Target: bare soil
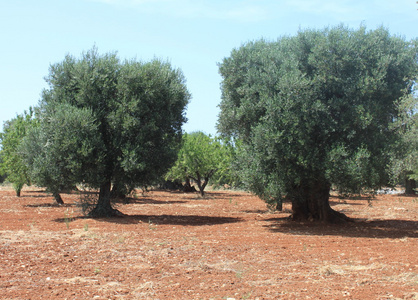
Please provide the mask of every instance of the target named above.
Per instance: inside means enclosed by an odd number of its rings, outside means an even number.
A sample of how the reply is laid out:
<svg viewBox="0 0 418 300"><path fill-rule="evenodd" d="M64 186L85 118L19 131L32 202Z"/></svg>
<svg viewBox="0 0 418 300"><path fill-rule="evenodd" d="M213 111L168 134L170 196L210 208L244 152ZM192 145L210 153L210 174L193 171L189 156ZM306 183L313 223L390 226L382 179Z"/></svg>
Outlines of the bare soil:
<svg viewBox="0 0 418 300"><path fill-rule="evenodd" d="M210 191L204 199L195 194L187 194L176 192L152 191L142 195L140 191L126 204L119 203L116 207L127 216L107 219L84 218L76 204L81 196L77 194L63 194L64 206L56 206L51 196L36 188L25 188L18 199L10 187L0 187L0 299L418 299L418 198L404 195L379 195L372 199L362 197L342 199L331 197L332 207L352 217L356 222L343 225L328 225L316 223L299 223L289 220L290 204L284 204L284 212L270 212L263 201L248 193L232 191Z"/></svg>

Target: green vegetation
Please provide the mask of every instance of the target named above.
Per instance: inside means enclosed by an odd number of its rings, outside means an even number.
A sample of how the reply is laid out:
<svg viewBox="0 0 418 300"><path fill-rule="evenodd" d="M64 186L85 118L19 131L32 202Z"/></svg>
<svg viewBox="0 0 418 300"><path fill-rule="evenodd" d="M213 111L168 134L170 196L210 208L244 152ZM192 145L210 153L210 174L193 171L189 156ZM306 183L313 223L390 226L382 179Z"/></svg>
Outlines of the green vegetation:
<svg viewBox="0 0 418 300"><path fill-rule="evenodd" d="M60 193L80 185L87 189L99 190L98 198L85 197L82 207L87 214L96 217L118 215L118 211L112 207L112 198L126 196L136 187L149 187L164 178L184 182L190 187L190 180L195 181L202 196L207 185L243 186L263 199L272 207L280 208L285 199L292 201L293 219L332 222L348 221L346 216L331 209L328 196L332 187L343 193L359 193L365 189L374 190L405 179L407 191L413 193L418 179L418 120L417 116L418 40L409 41L391 34L384 28L369 31L364 27L352 30L342 26L321 30L305 30L292 37L282 37L273 42L262 40L250 42L233 51L219 66L222 82L222 97L218 126L221 137L212 137L201 132L183 133L182 126L185 121L185 109L190 98L182 73L168 63L155 59L146 63L133 60L121 61L115 53L100 55L95 47L78 58L68 55L62 62L52 65L46 78L49 88L43 91L39 106L24 113L5 123L1 135L0 174L12 182L18 196L24 184L35 184L46 188L62 204Z"/></svg>
<svg viewBox="0 0 418 300"><path fill-rule="evenodd" d="M0 133L0 136L2 148L0 154L0 175L7 176L7 180L12 183L17 195L19 197L24 184L30 184L30 179L28 167L23 160L19 150L19 146L26 135L30 127L35 125L37 121L34 118L34 113L31 107L27 113L26 111L21 115L17 115L16 118L6 122L3 127L3 133Z"/></svg>
<svg viewBox="0 0 418 300"><path fill-rule="evenodd" d="M185 181L187 186L192 178L197 183L201 196L204 196L204 190L210 179L215 178L215 184L228 183L231 181L230 168L232 160L232 148L217 139L205 134L201 132L196 132L188 134L184 134L182 147L179 152L177 160L166 176L167 179Z"/></svg>
<svg viewBox="0 0 418 300"><path fill-rule="evenodd" d="M418 178L418 103L416 95L418 86L414 85L413 93L409 94L400 101L398 105L400 113L400 115L394 123L394 129L398 132L400 139L393 145L392 166L392 172L395 182L400 178L405 184L405 192L408 194L412 194L416 193L416 182Z"/></svg>
<svg viewBox="0 0 418 300"><path fill-rule="evenodd" d="M86 170L92 169L96 154L98 151L97 147L100 143L98 128L94 121L92 110L84 108L78 108L65 103L60 105L52 103L46 107L42 105L39 114L39 125L31 128L19 147L21 156L28 167L30 176L32 183L38 186L46 187L47 191L52 193L58 204L64 203L59 193L64 190L73 190L76 184L88 179L85 174ZM43 96L46 97L46 91Z"/></svg>
<svg viewBox="0 0 418 300"><path fill-rule="evenodd" d="M375 189L389 182L389 162L393 145L400 137L390 126L399 115L397 104L400 99L412 93L412 86L418 72L417 54L417 41L407 42L402 38L390 35L383 27L369 32L363 27L353 30L340 26L334 28L300 31L295 37L282 37L277 42L258 41L248 43L235 50L220 65L220 72L223 78L221 110L218 127L221 133L243 143L238 155L241 176L248 189L252 191L268 202L280 204L284 197L292 201L293 219L314 219L329 222L347 221L346 216L331 209L329 202L329 194L332 184L342 191L360 192L362 188Z"/></svg>
<svg viewBox="0 0 418 300"><path fill-rule="evenodd" d="M39 185L48 187L56 195L62 190L80 183L100 190L96 205L90 212L90 216L111 216L119 213L111 206L111 185L119 189L118 194L123 187L125 192L136 186L147 185L153 183L166 173L175 160L182 134L181 127L184 121L184 110L190 97L185 85L182 73L171 68L170 64L156 60L146 63L132 60L121 62L113 52L100 56L94 48L77 59L68 55L64 61L51 66L49 74L46 79L50 88L44 91L40 103L40 126L32 131L25 139L23 149L25 159L31 171L31 179Z"/></svg>

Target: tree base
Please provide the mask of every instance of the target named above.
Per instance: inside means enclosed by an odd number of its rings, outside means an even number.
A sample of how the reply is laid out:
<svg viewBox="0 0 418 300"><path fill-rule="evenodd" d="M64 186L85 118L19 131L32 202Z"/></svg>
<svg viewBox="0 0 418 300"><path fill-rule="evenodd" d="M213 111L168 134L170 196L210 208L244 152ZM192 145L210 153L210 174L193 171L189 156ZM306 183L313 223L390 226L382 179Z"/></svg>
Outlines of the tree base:
<svg viewBox="0 0 418 300"><path fill-rule="evenodd" d="M89 212L87 216L89 217L96 218L118 217L122 217L126 215L116 209L110 208L96 207L91 211Z"/></svg>
<svg viewBox="0 0 418 300"><path fill-rule="evenodd" d="M58 193L54 193L53 195L56 202L59 206L64 205L64 202L60 194Z"/></svg>
<svg viewBox="0 0 418 300"><path fill-rule="evenodd" d="M325 214L321 214L321 217L313 217L312 214L305 215L296 211L295 210L291 216L291 219L295 221L305 221L316 222L314 221L333 224L343 224L349 222L354 222L354 221L343 213L336 211L331 208L329 208Z"/></svg>

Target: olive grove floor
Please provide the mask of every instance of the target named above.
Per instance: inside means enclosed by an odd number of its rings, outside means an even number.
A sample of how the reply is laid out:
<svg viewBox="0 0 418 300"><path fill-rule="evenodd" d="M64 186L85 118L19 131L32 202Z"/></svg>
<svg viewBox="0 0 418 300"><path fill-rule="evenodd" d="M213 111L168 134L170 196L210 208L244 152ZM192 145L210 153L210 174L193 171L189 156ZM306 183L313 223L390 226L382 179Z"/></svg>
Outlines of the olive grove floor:
<svg viewBox="0 0 418 300"><path fill-rule="evenodd" d="M315 223L297 223L289 220L290 204L285 204L283 212L269 212L264 202L249 193L231 191L209 191L206 198L178 192L152 191L143 194L139 191L125 204L120 203L116 206L126 216L107 219L91 219L83 217L77 205L80 194L63 194L64 206L55 205L52 197L39 188L29 187L24 189L20 198L16 197L10 187L2 186L0 190L0 299L418 299L418 196L392 195L379 195L371 199L363 197L341 199L336 197L330 198L333 208L353 218L356 222L343 225L327 225Z"/></svg>

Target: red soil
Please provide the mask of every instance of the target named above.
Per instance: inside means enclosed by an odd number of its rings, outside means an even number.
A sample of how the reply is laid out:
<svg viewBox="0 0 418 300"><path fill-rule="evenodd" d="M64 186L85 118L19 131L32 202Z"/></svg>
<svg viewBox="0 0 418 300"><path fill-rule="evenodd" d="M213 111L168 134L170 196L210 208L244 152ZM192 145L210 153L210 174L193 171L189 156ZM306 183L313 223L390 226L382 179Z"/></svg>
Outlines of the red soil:
<svg viewBox="0 0 418 300"><path fill-rule="evenodd" d="M63 194L64 206L56 206L51 196L36 188L26 188L19 199L10 188L0 187L0 299L314 299L418 299L418 198L400 195L380 195L370 201L366 198L350 199L331 198L333 208L355 219L354 223L343 225L327 225L315 223L296 223L288 219L290 205L285 203L283 212L269 212L264 202L248 193L231 191L210 191L204 200L195 194L153 191L142 196L140 192L126 204L118 204L117 208L128 216L108 219L92 219L83 217L75 203L80 200L78 194Z"/></svg>

